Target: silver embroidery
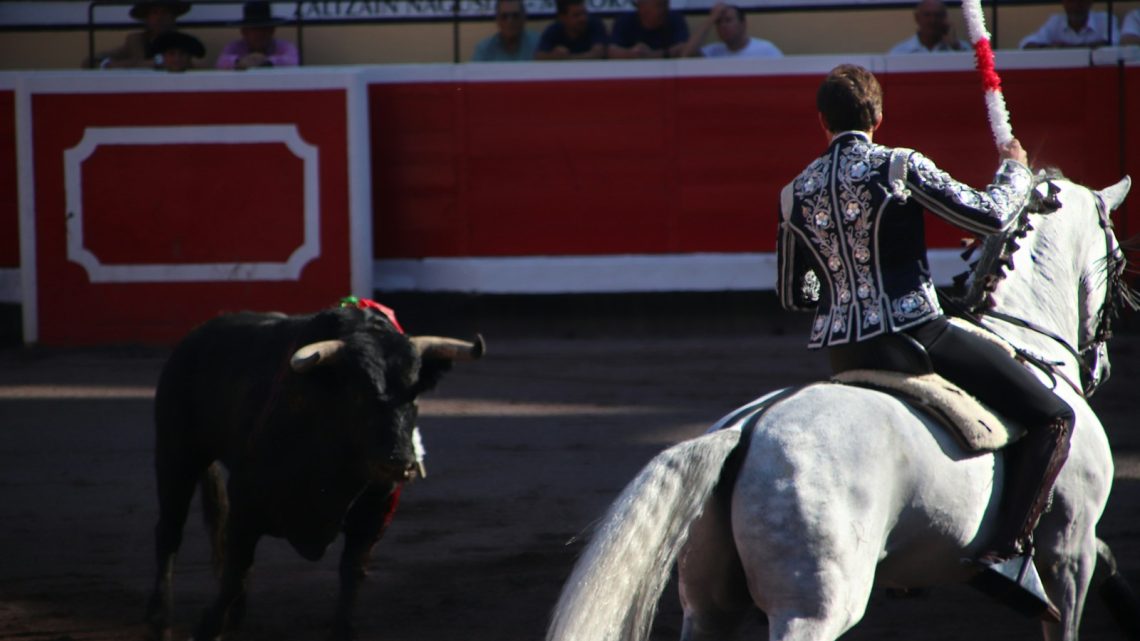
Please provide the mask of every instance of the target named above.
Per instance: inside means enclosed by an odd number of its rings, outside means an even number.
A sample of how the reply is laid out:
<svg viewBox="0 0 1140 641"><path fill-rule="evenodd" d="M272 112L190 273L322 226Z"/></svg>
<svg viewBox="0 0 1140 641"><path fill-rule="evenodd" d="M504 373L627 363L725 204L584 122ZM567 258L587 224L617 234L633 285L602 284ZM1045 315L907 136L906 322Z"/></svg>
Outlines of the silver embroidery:
<svg viewBox="0 0 1140 641"><path fill-rule="evenodd" d="M892 316L899 322L903 322L919 318L933 311L922 292L918 291L913 291L897 298L892 303Z"/></svg>
<svg viewBox="0 0 1140 641"><path fill-rule="evenodd" d="M842 203L845 222L844 235L853 263L851 267L854 272L856 283L856 293L861 301L878 299L878 288L870 267L871 255L870 244L871 236L872 194L867 182L880 175L879 171L871 168L885 166L889 161L890 152L886 148L865 143L856 143L844 150L839 159L838 185L839 197ZM861 324L864 329L877 327L881 321L880 313L871 306L861 307Z"/></svg>
<svg viewBox="0 0 1140 641"><path fill-rule="evenodd" d="M818 158L794 181L793 190L795 196L800 197L814 193L827 183L827 163L825 158Z"/></svg>
<svg viewBox="0 0 1140 641"><path fill-rule="evenodd" d="M805 300L815 302L819 301L821 290L821 283L815 271L810 269L804 274L801 289L801 295Z"/></svg>

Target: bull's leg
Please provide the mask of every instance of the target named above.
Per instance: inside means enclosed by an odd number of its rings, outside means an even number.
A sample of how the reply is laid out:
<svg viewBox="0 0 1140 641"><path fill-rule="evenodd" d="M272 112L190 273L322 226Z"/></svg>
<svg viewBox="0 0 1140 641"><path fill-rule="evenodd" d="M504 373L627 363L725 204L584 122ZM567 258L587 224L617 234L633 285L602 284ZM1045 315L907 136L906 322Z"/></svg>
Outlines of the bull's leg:
<svg viewBox="0 0 1140 641"><path fill-rule="evenodd" d="M189 507L202 467L171 460L160 453L156 462L157 485L160 516L155 528L156 556L156 575L154 588L147 607L147 618L154 640L167 641L170 637L170 630L172 603L172 581L175 558L181 544L183 531Z"/></svg>
<svg viewBox="0 0 1140 641"><path fill-rule="evenodd" d="M688 539L678 558L680 599L685 613L681 641L698 641L730 638L743 619L755 607L747 590L746 579L733 540L728 515L721 498L714 495L707 503L700 517L690 526Z"/></svg>
<svg viewBox="0 0 1140 641"><path fill-rule="evenodd" d="M355 605L360 586L367 573L367 566L373 546L380 540L394 512L399 497L399 487L391 484L371 485L353 504L345 518L344 525L345 542L339 567L340 590L331 636L334 641L345 641L355 638L355 630L353 624Z"/></svg>
<svg viewBox="0 0 1140 641"><path fill-rule="evenodd" d="M244 517L245 510L238 508L233 511L226 530L226 546L221 581L220 593L212 605L205 610L195 631L194 638L198 641L212 641L220 638L228 625L233 607L242 605L245 597L249 571L253 563L255 549L260 536L259 530L251 526Z"/></svg>

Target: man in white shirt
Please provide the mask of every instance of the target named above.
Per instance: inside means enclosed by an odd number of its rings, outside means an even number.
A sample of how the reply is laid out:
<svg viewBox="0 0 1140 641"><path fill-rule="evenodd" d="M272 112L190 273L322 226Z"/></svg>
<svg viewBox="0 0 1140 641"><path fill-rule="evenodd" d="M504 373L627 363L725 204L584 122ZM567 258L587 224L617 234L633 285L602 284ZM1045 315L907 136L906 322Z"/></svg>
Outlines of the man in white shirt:
<svg viewBox="0 0 1140 641"><path fill-rule="evenodd" d="M1124 45L1135 44L1140 44L1140 9L1136 9L1126 15L1120 34L1120 44Z"/></svg>
<svg viewBox="0 0 1140 641"><path fill-rule="evenodd" d="M1094 47L1118 43L1120 31L1116 18L1103 11L1090 12L1092 0L1062 0L1065 14L1053 14L1039 30L1021 40L1020 47L1024 49L1056 47ZM1110 28L1111 19L1111 41L1109 34Z"/></svg>
<svg viewBox="0 0 1140 641"><path fill-rule="evenodd" d="M902 54L968 51L970 48L968 43L956 37L948 19L947 10L942 0L920 0L914 11L914 17L917 28L915 35L891 48L889 54Z"/></svg>
<svg viewBox="0 0 1140 641"><path fill-rule="evenodd" d="M739 7L719 2L712 7L707 19L693 34L685 46L682 55L686 57L746 57L750 58L773 57L783 57L782 51L769 41L749 36L745 15ZM721 41L701 46L714 25Z"/></svg>

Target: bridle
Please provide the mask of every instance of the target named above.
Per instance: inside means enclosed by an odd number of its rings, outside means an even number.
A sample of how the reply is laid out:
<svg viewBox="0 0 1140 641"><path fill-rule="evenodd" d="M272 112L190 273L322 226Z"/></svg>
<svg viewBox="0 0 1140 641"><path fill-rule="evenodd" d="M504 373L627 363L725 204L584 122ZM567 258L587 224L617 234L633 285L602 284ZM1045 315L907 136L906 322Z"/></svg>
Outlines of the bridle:
<svg viewBox="0 0 1140 641"><path fill-rule="evenodd" d="M1033 322L992 309L992 298L985 296L967 308L964 317L981 326L983 318L991 318L1030 330L1054 341L1072 355L1080 368L1082 384L1072 380L1061 368L1062 362L1048 359L1022 348L1013 347L1018 357L1037 366L1052 377L1062 379L1083 398L1091 397L1108 376L1098 379L1099 357L1104 351L1104 345L1112 336L1112 322L1125 306L1136 310L1138 301L1137 294L1123 281L1127 260L1119 244L1114 243L1113 226L1108 208L1099 195L1095 199L1100 224L1105 240L1105 270L1106 276L1105 297L1097 313L1096 332L1083 348L1075 347L1056 333ZM1006 243L1030 227L1027 213L1023 212L1015 229L1007 233ZM1060 205L1056 200L1056 187L1048 182L1049 192L1042 204L1054 209ZM1011 261L998 261L998 271L1004 266L1012 268Z"/></svg>

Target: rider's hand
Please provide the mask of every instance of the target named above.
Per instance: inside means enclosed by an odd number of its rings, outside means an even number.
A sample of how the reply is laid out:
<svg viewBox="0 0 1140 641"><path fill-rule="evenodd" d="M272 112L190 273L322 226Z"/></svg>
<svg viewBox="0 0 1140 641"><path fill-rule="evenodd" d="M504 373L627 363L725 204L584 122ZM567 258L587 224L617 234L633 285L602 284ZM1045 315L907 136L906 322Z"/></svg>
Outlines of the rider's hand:
<svg viewBox="0 0 1140 641"><path fill-rule="evenodd" d="M1027 153L1018 140L1015 138L1007 143L998 147L999 155L1002 160L1011 159L1027 166L1029 165Z"/></svg>

